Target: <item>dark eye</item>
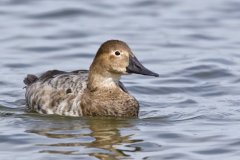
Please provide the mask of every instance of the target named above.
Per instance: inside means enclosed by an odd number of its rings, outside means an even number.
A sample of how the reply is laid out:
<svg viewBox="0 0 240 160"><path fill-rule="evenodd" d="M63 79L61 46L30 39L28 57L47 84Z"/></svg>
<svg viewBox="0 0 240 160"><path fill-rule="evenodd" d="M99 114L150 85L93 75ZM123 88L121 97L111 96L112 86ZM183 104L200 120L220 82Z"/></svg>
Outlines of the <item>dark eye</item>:
<svg viewBox="0 0 240 160"><path fill-rule="evenodd" d="M115 51L115 55L118 56L121 54L119 51Z"/></svg>

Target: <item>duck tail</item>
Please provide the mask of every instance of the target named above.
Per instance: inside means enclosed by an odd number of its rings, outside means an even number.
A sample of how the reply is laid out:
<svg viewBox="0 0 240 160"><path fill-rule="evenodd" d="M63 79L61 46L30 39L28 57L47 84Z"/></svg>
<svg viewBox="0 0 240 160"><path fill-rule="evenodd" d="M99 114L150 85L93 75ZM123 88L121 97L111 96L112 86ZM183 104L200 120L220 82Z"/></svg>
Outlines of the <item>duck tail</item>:
<svg viewBox="0 0 240 160"><path fill-rule="evenodd" d="M38 79L38 77L36 75L28 74L26 78L25 76L25 79L22 81L28 86L37 81Z"/></svg>

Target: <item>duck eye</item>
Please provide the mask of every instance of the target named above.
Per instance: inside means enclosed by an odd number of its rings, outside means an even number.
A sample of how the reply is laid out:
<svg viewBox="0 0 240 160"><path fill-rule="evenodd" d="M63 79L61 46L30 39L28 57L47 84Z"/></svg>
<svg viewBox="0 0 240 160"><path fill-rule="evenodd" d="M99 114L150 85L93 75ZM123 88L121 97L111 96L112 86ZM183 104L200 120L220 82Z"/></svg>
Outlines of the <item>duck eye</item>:
<svg viewBox="0 0 240 160"><path fill-rule="evenodd" d="M115 55L118 56L120 55L120 52L119 51L115 51Z"/></svg>

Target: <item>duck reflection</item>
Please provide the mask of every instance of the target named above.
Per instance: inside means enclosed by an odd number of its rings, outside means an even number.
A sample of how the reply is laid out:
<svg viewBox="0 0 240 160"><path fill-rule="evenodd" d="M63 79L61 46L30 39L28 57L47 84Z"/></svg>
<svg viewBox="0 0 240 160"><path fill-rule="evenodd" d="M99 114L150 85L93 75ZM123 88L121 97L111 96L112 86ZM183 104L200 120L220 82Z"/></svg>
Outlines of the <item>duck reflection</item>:
<svg viewBox="0 0 240 160"><path fill-rule="evenodd" d="M109 151L110 151L110 154L102 153L92 153L91 155L96 157L100 159L115 159L118 157L127 157L128 155L124 153L124 151L120 149L116 149L117 145L126 144L130 144L136 142L140 140L131 140L131 135L128 135L124 136L120 134L120 130L124 128L128 128L133 127L129 121L125 120L107 120L102 119L102 120L93 119L88 121L88 123L92 132L91 131L90 136L95 138L95 140L91 143L90 143L85 146L90 147L90 148L95 147Z"/></svg>
<svg viewBox="0 0 240 160"><path fill-rule="evenodd" d="M132 133L124 136L120 133L122 130L126 130L133 127L134 120L115 119L105 118L88 118L90 119L73 120L55 123L56 121L52 123L48 123L47 128L46 125L36 126L36 125L27 131L29 132L44 136L49 140L46 144L36 144L39 146L44 146L44 150L40 147L41 153L61 154L70 155L81 155L94 157L98 159L104 160L109 159L118 159L122 157L128 157L130 156L123 152L127 150L124 147L124 150L118 148L119 146L123 147L123 145L130 144L141 141L142 140L132 140L131 137L136 129L134 128ZM55 142L50 144L49 142Z"/></svg>

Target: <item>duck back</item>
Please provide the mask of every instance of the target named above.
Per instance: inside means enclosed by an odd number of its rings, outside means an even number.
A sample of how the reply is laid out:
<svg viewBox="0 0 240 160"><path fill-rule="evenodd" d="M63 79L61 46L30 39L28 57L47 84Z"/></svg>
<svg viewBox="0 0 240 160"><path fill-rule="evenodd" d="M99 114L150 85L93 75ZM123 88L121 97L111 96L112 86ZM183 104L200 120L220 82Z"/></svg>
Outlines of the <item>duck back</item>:
<svg viewBox="0 0 240 160"><path fill-rule="evenodd" d="M29 75L23 80L26 85L26 92L25 96L26 98L27 110L34 111L45 114L55 114L73 116L82 116L82 112L80 106L81 96L85 88L87 83L88 71L84 70L79 70L71 72L67 72L56 70L51 70L46 72L39 77L33 75Z"/></svg>

